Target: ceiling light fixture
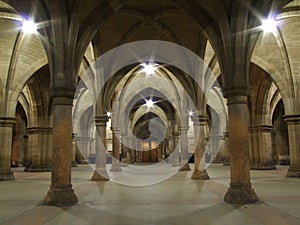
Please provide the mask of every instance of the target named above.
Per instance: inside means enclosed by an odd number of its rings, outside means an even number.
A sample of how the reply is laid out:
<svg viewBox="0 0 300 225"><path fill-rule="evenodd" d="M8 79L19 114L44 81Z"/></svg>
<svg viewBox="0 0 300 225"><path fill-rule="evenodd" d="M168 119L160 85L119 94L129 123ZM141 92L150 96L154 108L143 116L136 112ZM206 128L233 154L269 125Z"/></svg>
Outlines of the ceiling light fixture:
<svg viewBox="0 0 300 225"><path fill-rule="evenodd" d="M23 20L22 24L22 28L23 32L31 34L29 33L36 33L37 31L37 24L35 23L31 20Z"/></svg>
<svg viewBox="0 0 300 225"><path fill-rule="evenodd" d="M261 27L262 30L266 33L272 32L272 33L276 31L277 29L277 27L278 21L277 21L273 19L269 18L265 20L263 20Z"/></svg>
<svg viewBox="0 0 300 225"><path fill-rule="evenodd" d="M145 106L146 104L147 108L153 108L155 103L155 101L154 103L152 99L148 99L150 100L146 100Z"/></svg>
<svg viewBox="0 0 300 225"><path fill-rule="evenodd" d="M156 68L153 64L149 64L146 63L142 64L143 68L143 70L141 70L147 74L145 75L151 75L155 73L156 69Z"/></svg>

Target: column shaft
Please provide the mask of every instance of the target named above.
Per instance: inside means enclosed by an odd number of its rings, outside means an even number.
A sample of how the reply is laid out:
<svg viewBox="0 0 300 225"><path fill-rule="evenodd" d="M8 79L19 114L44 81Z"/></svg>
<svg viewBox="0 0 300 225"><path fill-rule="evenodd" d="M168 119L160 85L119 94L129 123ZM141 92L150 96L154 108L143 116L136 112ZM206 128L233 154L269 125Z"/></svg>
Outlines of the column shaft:
<svg viewBox="0 0 300 225"><path fill-rule="evenodd" d="M290 166L287 173L286 177L300 177L300 127L300 115L287 115L289 116L285 116L285 121L287 122L288 128L289 145L290 157Z"/></svg>
<svg viewBox="0 0 300 225"><path fill-rule="evenodd" d="M0 181L10 180L14 180L14 176L12 171L11 170L11 159L12 145L13 131L13 127L15 123L15 119L13 118L0 118L0 141L1 145L0 150Z"/></svg>
<svg viewBox="0 0 300 225"><path fill-rule="evenodd" d="M95 118L96 128L97 132L96 137L96 144L95 165L95 170L91 180L96 181L105 181L109 180L109 177L106 170L106 150L107 152L106 145L106 124L108 120L108 118L105 114L105 116L100 116Z"/></svg>
<svg viewBox="0 0 300 225"><path fill-rule="evenodd" d="M188 128L186 127L181 127L180 130L180 140L181 152L180 169L178 170L183 171L189 171L191 170L189 165L188 162L188 133L187 135Z"/></svg>
<svg viewBox="0 0 300 225"><path fill-rule="evenodd" d="M275 164L275 162L273 158L272 145L272 130L273 130L272 126L263 125L257 127L258 131L259 159L258 168L256 169L267 170L272 169L276 169Z"/></svg>
<svg viewBox="0 0 300 225"><path fill-rule="evenodd" d="M199 179L204 180L209 179L206 169L204 157L205 147L205 127L207 119L207 117L203 116L198 116L200 117L193 118L194 124L194 138L196 142L195 144L194 157L194 170L193 174L191 178L194 179Z"/></svg>
<svg viewBox="0 0 300 225"><path fill-rule="evenodd" d="M112 165L110 171L115 171L113 172L121 171L120 163L119 159L120 151L120 142L118 136L118 135L120 131L118 128L113 128L112 131L112 140L113 144L112 148Z"/></svg>
<svg viewBox="0 0 300 225"><path fill-rule="evenodd" d="M224 135L224 161L223 165L225 166L229 166L230 162L230 158L229 147L230 143L229 138L229 132L225 132Z"/></svg>
<svg viewBox="0 0 300 225"><path fill-rule="evenodd" d="M77 203L78 200L72 188L71 181L71 168L72 146L72 106L73 98L66 98L60 97L53 99L53 145L52 168L52 173L50 190L48 191L47 195L44 200L44 203L50 205L71 205Z"/></svg>
<svg viewBox="0 0 300 225"><path fill-rule="evenodd" d="M231 179L230 186L224 198L227 202L235 204L244 204L256 202L258 201L258 197L256 195L254 191L251 187L250 178L249 149L248 138L249 114L248 107L247 96L234 96L229 98L228 99L229 127L230 143L230 177Z"/></svg>

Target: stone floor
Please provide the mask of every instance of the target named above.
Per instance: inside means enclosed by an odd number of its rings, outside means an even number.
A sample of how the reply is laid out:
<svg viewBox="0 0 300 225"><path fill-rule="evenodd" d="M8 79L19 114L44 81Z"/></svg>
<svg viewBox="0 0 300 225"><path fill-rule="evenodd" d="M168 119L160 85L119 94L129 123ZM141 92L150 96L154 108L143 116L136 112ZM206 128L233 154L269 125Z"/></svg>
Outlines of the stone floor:
<svg viewBox="0 0 300 225"><path fill-rule="evenodd" d="M226 224L231 225L268 225L300 225L300 179L284 177L287 167L281 165L277 170L263 171L251 171L253 187L260 198L261 202L254 204L242 206L233 206L224 202L223 198L229 183L229 167L225 167L218 164L213 164L207 169L212 179L205 181L196 181L190 179L192 172L179 172L165 181L155 184L143 186L131 186L125 185L120 182L97 182L89 181L94 171L87 165L80 165L73 169L72 178L73 186L80 202L73 207L52 207L43 205L41 201L49 188L51 172L37 173L22 172L22 168L14 168L16 180L0 182L0 224L36 225L43 224L53 225L58 224L76 224L81 225L90 224L113 225L146 225L150 224L167 225L207 225L211 224L218 225ZM123 173L130 173L130 167L123 167ZM120 172L109 173L116 178ZM134 179L128 175L126 179ZM146 175L143 179L148 179Z"/></svg>

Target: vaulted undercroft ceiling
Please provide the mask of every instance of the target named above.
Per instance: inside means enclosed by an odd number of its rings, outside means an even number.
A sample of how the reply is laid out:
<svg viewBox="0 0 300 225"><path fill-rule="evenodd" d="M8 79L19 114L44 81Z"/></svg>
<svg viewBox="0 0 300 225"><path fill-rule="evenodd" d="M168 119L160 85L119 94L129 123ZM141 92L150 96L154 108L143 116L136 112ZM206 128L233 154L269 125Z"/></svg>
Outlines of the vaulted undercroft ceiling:
<svg viewBox="0 0 300 225"><path fill-rule="evenodd" d="M115 10L107 14L98 26L98 30L92 32L95 34L87 48L80 66L79 74L80 78L98 57L112 49L123 44L143 40L160 40L175 43L190 50L199 56L210 69L216 78L221 75L218 60L213 47L214 45L199 25L199 18L186 12L179 7L183 4L178 1L160 0L144 1L136 0L122 1L122 7L119 7L119 1L108 1ZM16 106L21 93L27 82L35 73L48 64L48 58L43 44L43 40L39 34L25 34L22 30L22 19L27 16L13 7L16 1L0 1L0 34L1 38L0 47L0 63L1 67L0 76L0 91L1 116L14 115ZM278 89L280 96L287 98L291 95L298 95L299 89L298 83L300 71L300 55L298 50L300 31L300 22L299 18L300 6L300 1L292 1L279 10L276 16L279 22L276 32L266 34L261 32L255 46L252 57L250 61L268 74L275 85L273 89ZM208 100L209 105L217 111L225 113L225 106L220 87L215 86ZM208 1L193 1L193 4L186 3L189 9L195 4L203 5L211 14L214 19L218 18L218 10ZM166 69L163 76L182 86L188 91L187 86L177 75ZM126 81L133 73L127 73L114 87L116 93L121 91L127 85ZM88 13L90 8L98 2L90 0L86 7L82 9L82 18ZM155 111L163 121L163 117L169 113L170 109L159 107L161 111ZM139 116L133 117L136 122L146 113L137 110ZM132 93L128 92L123 98L133 98ZM112 93L108 99L113 101L114 91ZM193 92L188 94L193 97ZM90 15L96 15L93 11ZM207 18L207 24L211 18ZM278 92L271 90L274 94ZM86 104L87 109L90 104Z"/></svg>

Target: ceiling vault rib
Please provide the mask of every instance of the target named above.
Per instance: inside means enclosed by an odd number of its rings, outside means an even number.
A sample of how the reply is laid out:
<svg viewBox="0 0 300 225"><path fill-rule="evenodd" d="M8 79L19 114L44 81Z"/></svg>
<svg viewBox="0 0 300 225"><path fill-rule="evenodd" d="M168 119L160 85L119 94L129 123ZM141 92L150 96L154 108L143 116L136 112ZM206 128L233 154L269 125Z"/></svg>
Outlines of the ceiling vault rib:
<svg viewBox="0 0 300 225"><path fill-rule="evenodd" d="M15 71L17 63L18 59L17 61L20 46L21 46L23 38L23 32L19 31L16 37L16 38L12 51L11 57L9 63L9 67L7 77L6 87L5 92L5 100L4 107L5 105L5 110L7 110L8 104L9 93L11 89L11 85L12 86L15 73Z"/></svg>
<svg viewBox="0 0 300 225"><path fill-rule="evenodd" d="M280 29L278 29L278 40L280 44L281 48L280 48L282 56L284 57L284 62L286 69L288 80L289 84L290 82L291 96L294 97L295 97L295 90L293 78L292 72L291 65L288 52L287 49L282 33Z"/></svg>

